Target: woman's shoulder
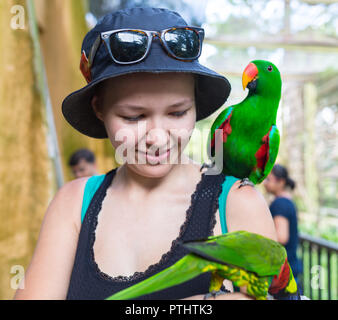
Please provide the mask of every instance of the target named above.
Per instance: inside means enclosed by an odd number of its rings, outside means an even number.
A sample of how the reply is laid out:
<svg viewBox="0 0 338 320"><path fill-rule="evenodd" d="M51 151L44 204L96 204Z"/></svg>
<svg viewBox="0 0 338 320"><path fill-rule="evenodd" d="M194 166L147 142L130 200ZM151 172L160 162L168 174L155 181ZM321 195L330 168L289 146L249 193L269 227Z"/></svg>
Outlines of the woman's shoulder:
<svg viewBox="0 0 338 320"><path fill-rule="evenodd" d="M297 211L296 207L294 203L291 199L284 197L276 197L270 205L270 210L273 217L279 216L283 216L289 220L294 219L295 216L296 218Z"/></svg>
<svg viewBox="0 0 338 320"><path fill-rule="evenodd" d="M77 229L80 230L81 224L81 210L84 191L87 182L90 177L83 177L68 182L63 185L57 192L51 202L47 211L51 214L58 215L62 219L74 223Z"/></svg>
<svg viewBox="0 0 338 320"><path fill-rule="evenodd" d="M63 185L57 192L54 198L58 201L64 200L68 200L72 202L78 198L79 198L82 193L83 196L83 193L85 186L87 182L90 177L84 177L82 178L78 178L68 182Z"/></svg>
<svg viewBox="0 0 338 320"><path fill-rule="evenodd" d="M280 207L288 209L295 209L295 205L292 199L285 197L277 197L272 201L271 206L272 207Z"/></svg>

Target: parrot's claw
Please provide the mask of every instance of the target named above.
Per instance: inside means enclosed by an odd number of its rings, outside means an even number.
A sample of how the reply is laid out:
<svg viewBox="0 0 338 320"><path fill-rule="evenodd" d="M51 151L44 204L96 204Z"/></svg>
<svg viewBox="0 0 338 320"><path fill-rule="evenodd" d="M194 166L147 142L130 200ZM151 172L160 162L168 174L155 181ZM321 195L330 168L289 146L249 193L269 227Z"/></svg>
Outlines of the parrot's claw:
<svg viewBox="0 0 338 320"><path fill-rule="evenodd" d="M209 168L207 169L214 167L214 163L209 164L203 163L200 169L200 173L204 168Z"/></svg>
<svg viewBox="0 0 338 320"><path fill-rule="evenodd" d="M229 293L229 292L221 290L217 291L214 290L204 295L204 300L206 300L212 297L214 300L216 297L216 296Z"/></svg>
<svg viewBox="0 0 338 320"><path fill-rule="evenodd" d="M275 300L273 296L268 293L266 298L268 299L266 300Z"/></svg>
<svg viewBox="0 0 338 320"><path fill-rule="evenodd" d="M250 186L254 187L254 184L247 178L243 178L241 181L241 182L238 188L240 188L247 185Z"/></svg>

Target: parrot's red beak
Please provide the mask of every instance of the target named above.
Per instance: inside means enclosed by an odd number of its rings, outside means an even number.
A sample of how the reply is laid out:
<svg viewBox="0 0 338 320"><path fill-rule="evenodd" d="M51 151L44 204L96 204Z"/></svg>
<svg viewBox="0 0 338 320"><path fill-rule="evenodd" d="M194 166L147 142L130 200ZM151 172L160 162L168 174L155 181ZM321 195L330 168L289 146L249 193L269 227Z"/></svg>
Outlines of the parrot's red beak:
<svg viewBox="0 0 338 320"><path fill-rule="evenodd" d="M247 67L245 69L242 76L242 80L243 90L245 90L245 89L250 82L256 79L258 74L258 70L255 64L253 63L249 63Z"/></svg>

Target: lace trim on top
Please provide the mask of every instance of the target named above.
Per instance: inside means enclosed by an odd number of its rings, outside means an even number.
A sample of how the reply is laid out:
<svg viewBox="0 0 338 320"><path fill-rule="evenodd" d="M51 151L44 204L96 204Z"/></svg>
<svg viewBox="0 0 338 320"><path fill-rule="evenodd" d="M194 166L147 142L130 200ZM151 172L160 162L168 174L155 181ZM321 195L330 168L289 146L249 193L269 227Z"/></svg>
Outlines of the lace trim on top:
<svg viewBox="0 0 338 320"><path fill-rule="evenodd" d="M175 249L178 245L183 235L186 230L193 213L196 195L198 194L202 185L205 175L205 173L202 173L201 178L197 185L195 190L191 196L190 205L186 212L186 218L183 224L181 225L179 234L177 238L172 241L170 250L163 254L158 262L151 265L144 271L141 272L137 271L133 274L129 276L123 276L121 275L113 277L100 270L98 265L95 260L94 249L93 247L95 242L96 236L95 232L98 222L98 216L100 211L101 211L103 199L105 198L107 190L113 179L115 175L117 169L112 170L112 176L108 185L102 192L102 196L96 201L99 201L98 206L97 212L93 218L93 220L90 235L90 262L94 267L96 272L102 279L110 281L119 282L127 282L136 280L142 277L146 277L159 267L166 263L171 256ZM212 225L216 224L215 213L213 218L211 224ZM218 206L218 197L216 197L217 201L217 208ZM215 208L215 202L212 207Z"/></svg>
<svg viewBox="0 0 338 320"><path fill-rule="evenodd" d="M218 188L217 193L213 200L212 205L211 211L212 213L210 220L209 230L210 236L213 236L214 234L214 228L216 224L216 212L219 208L219 198L221 194L222 190L222 188ZM225 181L226 177L227 176L223 175L222 181Z"/></svg>

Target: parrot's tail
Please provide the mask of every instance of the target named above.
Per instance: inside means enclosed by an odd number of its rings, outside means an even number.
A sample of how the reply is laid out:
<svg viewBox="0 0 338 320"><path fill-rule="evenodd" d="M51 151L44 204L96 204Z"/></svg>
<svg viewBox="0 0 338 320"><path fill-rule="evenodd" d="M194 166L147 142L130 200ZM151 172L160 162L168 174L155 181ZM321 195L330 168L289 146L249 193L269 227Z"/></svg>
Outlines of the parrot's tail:
<svg viewBox="0 0 338 320"><path fill-rule="evenodd" d="M284 263L281 268L281 270L278 276L274 276L269 289L269 293L273 295L275 295L280 292L283 292L292 294L297 292L297 285L295 279L294 279L291 267L288 262L287 257Z"/></svg>
<svg viewBox="0 0 338 320"><path fill-rule="evenodd" d="M107 298L106 300L120 300L133 299L143 295L158 291L180 284L189 280L197 276L202 273L208 271L205 269L206 263L207 264L205 260L199 257L192 254L188 254L170 267L162 271L143 281L125 289Z"/></svg>

